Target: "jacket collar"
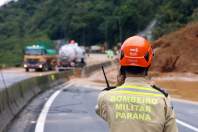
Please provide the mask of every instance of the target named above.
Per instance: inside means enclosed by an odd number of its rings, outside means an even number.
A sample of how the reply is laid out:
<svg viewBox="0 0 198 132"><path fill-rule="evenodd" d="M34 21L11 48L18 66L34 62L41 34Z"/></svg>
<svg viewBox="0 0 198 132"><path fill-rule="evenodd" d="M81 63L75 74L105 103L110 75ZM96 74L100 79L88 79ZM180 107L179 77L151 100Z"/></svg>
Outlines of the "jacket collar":
<svg viewBox="0 0 198 132"><path fill-rule="evenodd" d="M147 87L151 86L151 84L150 80L146 77L128 77L125 79L125 83L122 85L132 85L143 86L147 86Z"/></svg>

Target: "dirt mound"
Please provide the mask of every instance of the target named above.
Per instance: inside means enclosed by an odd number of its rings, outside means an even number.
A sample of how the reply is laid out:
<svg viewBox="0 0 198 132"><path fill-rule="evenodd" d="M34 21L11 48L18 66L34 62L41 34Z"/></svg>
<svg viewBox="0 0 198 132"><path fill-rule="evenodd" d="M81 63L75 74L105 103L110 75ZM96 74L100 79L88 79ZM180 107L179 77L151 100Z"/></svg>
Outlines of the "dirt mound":
<svg viewBox="0 0 198 132"><path fill-rule="evenodd" d="M155 51L155 54L153 64L151 68L151 70L155 71L166 72L189 72L198 73L198 23L192 23L181 29L177 31L164 36L160 38L153 43L153 47Z"/></svg>

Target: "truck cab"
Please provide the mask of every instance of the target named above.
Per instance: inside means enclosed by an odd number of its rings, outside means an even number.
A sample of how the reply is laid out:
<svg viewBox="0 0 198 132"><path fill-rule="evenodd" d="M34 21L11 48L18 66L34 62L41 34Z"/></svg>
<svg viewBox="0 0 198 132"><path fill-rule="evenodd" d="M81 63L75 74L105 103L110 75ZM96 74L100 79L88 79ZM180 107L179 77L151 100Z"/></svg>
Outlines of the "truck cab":
<svg viewBox="0 0 198 132"><path fill-rule="evenodd" d="M55 67L57 58L56 57L56 51L52 49L48 49L43 46L38 45L35 45L31 46L27 46L24 51L24 67L27 73L29 70L30 69L35 69L37 71L46 71L54 68Z"/></svg>

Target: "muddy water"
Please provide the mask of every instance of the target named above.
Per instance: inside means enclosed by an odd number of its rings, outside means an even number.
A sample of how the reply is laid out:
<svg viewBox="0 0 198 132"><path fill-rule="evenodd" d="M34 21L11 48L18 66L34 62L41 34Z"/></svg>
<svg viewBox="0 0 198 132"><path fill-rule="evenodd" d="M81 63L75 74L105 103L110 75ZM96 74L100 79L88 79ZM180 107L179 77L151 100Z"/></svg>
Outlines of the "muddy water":
<svg viewBox="0 0 198 132"><path fill-rule="evenodd" d="M171 96L171 97L178 98L195 101L198 101L198 74L186 73L149 73L149 78L151 78L155 83L163 88L165 88ZM118 65L113 65L112 67L106 68L105 69L107 76L108 79L112 86L115 86L117 83ZM104 77L101 71L98 71L90 76L89 79L90 81L103 84L106 87Z"/></svg>
<svg viewBox="0 0 198 132"><path fill-rule="evenodd" d="M188 76L182 75L184 76L180 76L162 77L152 78L153 81L158 85L164 88L169 92L172 97L184 99L195 101L198 101L198 76Z"/></svg>

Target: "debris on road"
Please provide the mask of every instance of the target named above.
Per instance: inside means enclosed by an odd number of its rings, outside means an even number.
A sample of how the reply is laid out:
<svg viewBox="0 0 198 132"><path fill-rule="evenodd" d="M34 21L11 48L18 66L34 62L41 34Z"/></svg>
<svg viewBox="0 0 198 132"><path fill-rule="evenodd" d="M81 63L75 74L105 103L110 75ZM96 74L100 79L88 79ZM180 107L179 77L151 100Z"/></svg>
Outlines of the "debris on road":
<svg viewBox="0 0 198 132"><path fill-rule="evenodd" d="M187 72L198 73L198 24L196 23L194 24L190 24L183 28L177 31L170 34L164 36L153 43L153 47L155 52L154 61L154 62L151 68L153 71L168 72Z"/></svg>

